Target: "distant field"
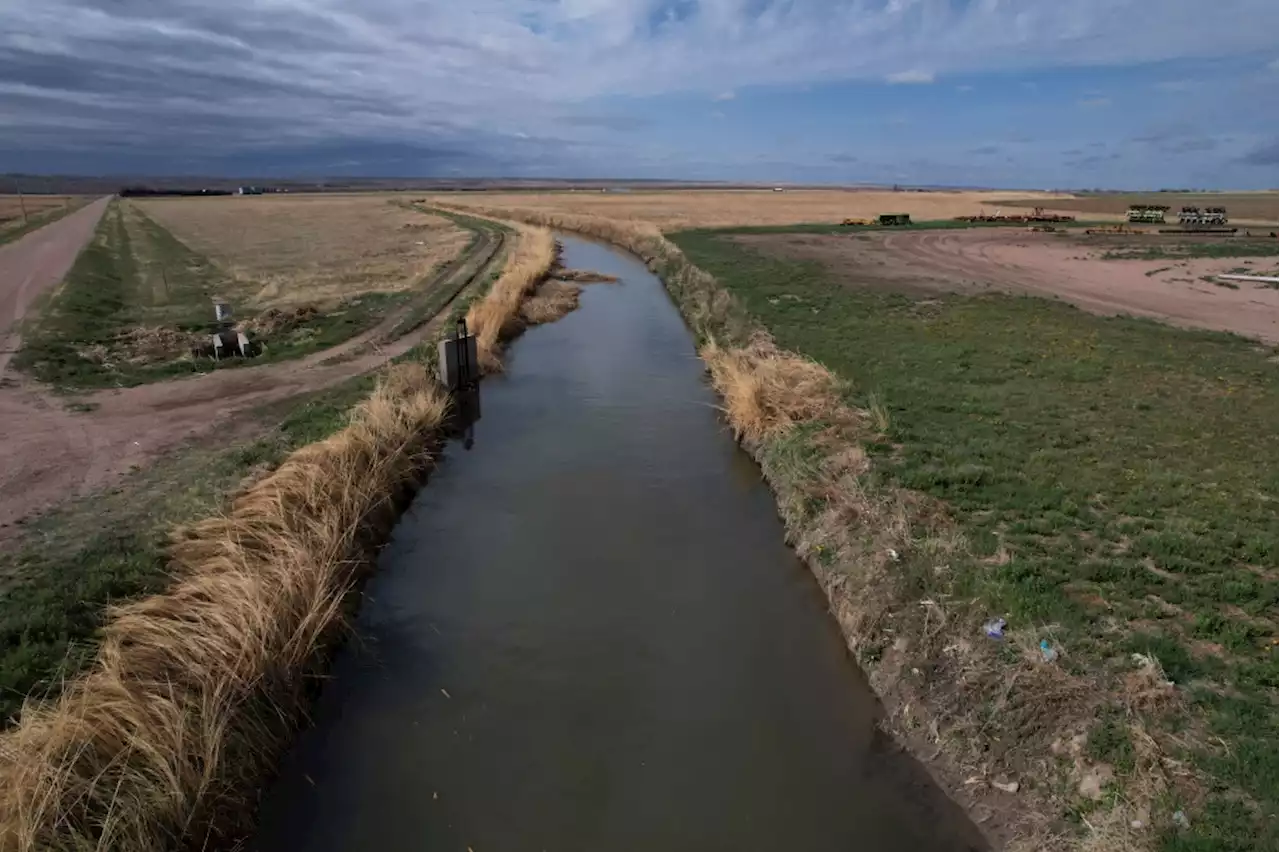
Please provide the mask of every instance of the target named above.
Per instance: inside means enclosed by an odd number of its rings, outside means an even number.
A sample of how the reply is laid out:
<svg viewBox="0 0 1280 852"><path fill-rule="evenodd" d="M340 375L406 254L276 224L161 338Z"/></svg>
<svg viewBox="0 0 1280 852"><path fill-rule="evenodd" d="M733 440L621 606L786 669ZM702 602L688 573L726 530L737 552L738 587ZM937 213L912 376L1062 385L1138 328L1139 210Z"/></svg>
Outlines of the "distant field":
<svg viewBox="0 0 1280 852"><path fill-rule="evenodd" d="M1226 208L1231 221L1243 223L1275 224L1280 218L1280 194L1273 192L1243 192L1239 193L1160 193L1102 194L1055 199L1051 204L1055 209L1090 214L1102 214L1108 217L1123 217L1130 204L1156 204L1169 206L1173 215L1168 216L1170 222L1176 223L1176 211L1183 206L1221 206ZM1036 202L1015 195L1002 195L1001 200L1007 199L1007 206L1026 207L1035 206Z"/></svg>
<svg viewBox="0 0 1280 852"><path fill-rule="evenodd" d="M459 255L472 239L468 232L446 219L403 208L384 196L319 199L214 198L136 202L120 199L113 201L92 239L38 318L25 329L16 365L53 384L73 388L136 384L195 371L192 349L206 342L212 327L214 297L229 302L243 330L266 347L258 360L290 358L327 348L367 330L410 299L432 272Z"/></svg>
<svg viewBox="0 0 1280 852"><path fill-rule="evenodd" d="M337 301L357 292L395 293L413 286L443 261L459 254L471 236L447 221L396 205L387 195L350 195L346 196L185 198L139 201L137 206L192 250L204 255L226 272L253 305L262 308Z"/></svg>
<svg viewBox="0 0 1280 852"><path fill-rule="evenodd" d="M935 220L976 213L1002 199L1024 199L1029 206L1057 207L1059 198L1070 198L1042 193L947 192L902 192L846 190L801 190L778 192L766 190L674 190L643 192L596 192L580 191L513 193L494 192L449 194L435 197L443 204L475 207L595 215L616 219L645 221L667 231L695 228L740 226L767 226L806 223L837 223L843 219L872 217L884 213L908 213L918 220Z"/></svg>
<svg viewBox="0 0 1280 852"><path fill-rule="evenodd" d="M0 244L13 240L82 206L90 200L88 196L66 195L0 195Z"/></svg>

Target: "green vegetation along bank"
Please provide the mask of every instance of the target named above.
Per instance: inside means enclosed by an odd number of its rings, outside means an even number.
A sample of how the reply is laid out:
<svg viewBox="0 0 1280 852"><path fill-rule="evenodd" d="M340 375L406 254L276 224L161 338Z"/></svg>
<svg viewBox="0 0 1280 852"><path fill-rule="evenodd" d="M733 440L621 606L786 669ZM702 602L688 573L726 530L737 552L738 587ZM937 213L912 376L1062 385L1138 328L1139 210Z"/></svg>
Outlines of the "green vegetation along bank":
<svg viewBox="0 0 1280 852"><path fill-rule="evenodd" d="M1276 749L1277 388L1275 350L1225 334L1177 330L1144 320L1097 317L1058 302L1015 296L944 296L922 299L849 287L830 279L820 264L777 259L701 230L671 235L692 262L716 277L784 347L820 361L846 382L846 398L882 424L884 437L865 446L873 461L868 485L926 495L964 539L943 561L901 554L898 595L940 618L964 618L956 641L998 647L1009 661L1042 654L1086 693L1025 696L1020 706L986 697L968 709L964 692L933 699L959 734L975 726L1015 754L1017 740L1043 745L1054 763L1089 767L1077 790L1065 790L1062 822L1114 835L1103 848L1126 848L1126 828L1100 824L1107 805L1126 801L1133 835L1148 827L1164 851L1274 849L1276 842ZM859 654L872 671L894 648L894 631L882 624ZM1039 768L1024 754L1022 786L1052 783L1053 766ZM983 622L1003 617L1016 643L986 638ZM801 468L816 451L802 432L788 451ZM946 680L945 651L916 672ZM1078 730L1073 741L1042 740L1043 730Z"/></svg>

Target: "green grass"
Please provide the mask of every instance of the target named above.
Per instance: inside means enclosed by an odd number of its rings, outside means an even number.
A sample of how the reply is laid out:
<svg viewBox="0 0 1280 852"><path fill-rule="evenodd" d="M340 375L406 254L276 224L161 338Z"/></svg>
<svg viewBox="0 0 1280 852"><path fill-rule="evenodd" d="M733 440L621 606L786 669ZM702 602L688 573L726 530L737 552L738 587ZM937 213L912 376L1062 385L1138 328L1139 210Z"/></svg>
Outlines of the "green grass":
<svg viewBox="0 0 1280 852"><path fill-rule="evenodd" d="M785 347L815 358L848 381L850 402L884 409L891 441L871 447L879 473L893 483L943 499L980 558L1004 547L1012 557L1004 564L957 572L956 595L970 596L1016 625L1056 624L1070 664L1109 667L1134 652L1154 653L1226 751L1199 750L1190 756L1212 781L1209 804L1193 818L1191 833L1169 835L1168 849L1275 848L1277 769L1275 742L1277 554L1277 388L1274 350L1227 334L1178 330L1140 319L1096 317L1061 303L1017 296L939 296L922 303L901 295L851 289L834 281L820 264L781 260L702 231L670 235L691 261L719 278ZM1124 763L1133 753L1111 719L1101 719L1089 746Z"/></svg>
<svg viewBox="0 0 1280 852"><path fill-rule="evenodd" d="M94 653L107 605L163 590L169 582L164 551L170 525L203 517L216 510L247 474L274 466L291 450L331 434L345 425L352 406L370 393L376 378L366 374L314 395L263 408L255 416L262 424L257 437L232 441L206 440L175 451L145 469L131 474L114 489L70 502L28 524L17 545L0 552L0 727L6 726L26 695L45 696L56 694L62 679L82 670Z"/></svg>
<svg viewBox="0 0 1280 852"><path fill-rule="evenodd" d="M60 387L83 388L131 384L194 371L191 361L136 362L129 359L120 335L131 327L160 326L191 333L207 331L211 312L211 295L229 280L211 262L190 250L149 219L138 214L131 222L124 206L116 200L109 207L89 245L81 252L63 283L39 313L38 319L24 328L23 345L13 363L43 380ZM96 350L102 354L102 362L85 356Z"/></svg>

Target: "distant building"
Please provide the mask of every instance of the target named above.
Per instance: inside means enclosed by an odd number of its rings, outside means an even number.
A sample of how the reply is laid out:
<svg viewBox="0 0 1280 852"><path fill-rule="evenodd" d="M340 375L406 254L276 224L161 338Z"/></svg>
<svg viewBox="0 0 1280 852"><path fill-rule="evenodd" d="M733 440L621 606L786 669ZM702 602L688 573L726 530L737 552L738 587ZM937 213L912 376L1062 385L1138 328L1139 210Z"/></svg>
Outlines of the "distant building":
<svg viewBox="0 0 1280 852"><path fill-rule="evenodd" d="M260 195L264 193L263 188L251 186L239 186L236 191L236 195Z"/></svg>

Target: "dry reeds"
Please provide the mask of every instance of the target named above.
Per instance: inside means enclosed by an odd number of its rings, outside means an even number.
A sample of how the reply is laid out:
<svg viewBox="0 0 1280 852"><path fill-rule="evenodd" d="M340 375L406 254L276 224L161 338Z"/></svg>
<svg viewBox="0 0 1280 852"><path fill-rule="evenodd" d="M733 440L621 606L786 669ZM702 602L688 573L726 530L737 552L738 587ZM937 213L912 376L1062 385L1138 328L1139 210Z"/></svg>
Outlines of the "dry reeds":
<svg viewBox="0 0 1280 852"><path fill-rule="evenodd" d="M469 331L476 336L478 357L484 373L500 372L502 368L501 345L518 333L522 327L521 309L555 264L557 253L554 239L547 228L518 225L516 237L501 274L485 297L471 307L466 318Z"/></svg>
<svg viewBox="0 0 1280 852"><path fill-rule="evenodd" d="M17 725L0 736L0 850L157 850L208 843L217 832L239 830L234 818L246 811L244 797L284 743L304 707L308 684L344 621L344 602L361 574L371 536L393 516L392 502L406 489L429 456L429 436L446 414L447 398L420 364L394 366L339 433L294 452L273 472L235 499L226 515L200 521L176 532L170 549L175 581L169 590L110 611L97 661L50 705L27 704Z"/></svg>
<svg viewBox="0 0 1280 852"><path fill-rule="evenodd" d="M527 325L537 325L552 322L575 310L578 306L581 288L576 285L559 280L550 280L539 286L531 297L521 306L521 318Z"/></svg>
<svg viewBox="0 0 1280 852"><path fill-rule="evenodd" d="M699 354L708 367L713 385L724 400L724 410L737 438L745 443L757 443L798 424L831 416L841 405L836 394L837 384L833 375L820 364L780 349L767 335L758 332L745 347L723 348L712 338L700 348Z"/></svg>

